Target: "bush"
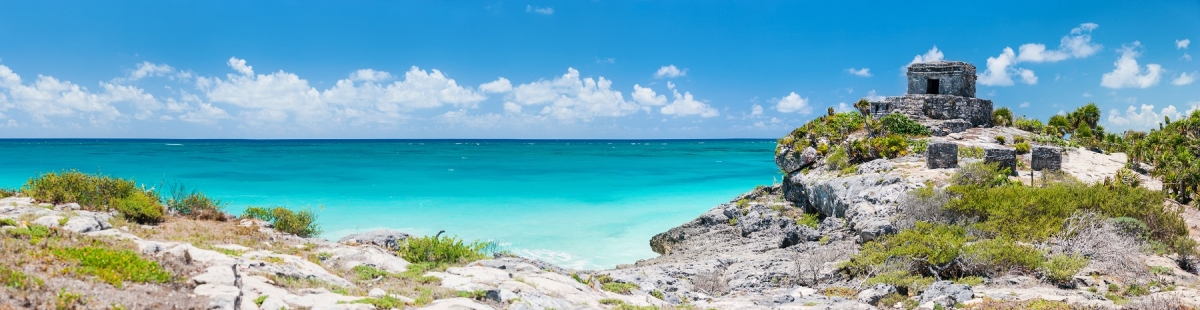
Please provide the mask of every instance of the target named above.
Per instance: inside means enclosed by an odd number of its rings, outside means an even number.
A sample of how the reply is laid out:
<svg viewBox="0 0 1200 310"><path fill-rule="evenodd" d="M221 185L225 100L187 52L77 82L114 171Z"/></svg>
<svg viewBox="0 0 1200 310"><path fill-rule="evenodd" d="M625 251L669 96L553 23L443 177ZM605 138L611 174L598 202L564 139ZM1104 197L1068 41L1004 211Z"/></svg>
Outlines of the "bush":
<svg viewBox="0 0 1200 310"><path fill-rule="evenodd" d="M1009 238L999 238L979 241L966 246L964 255L967 263L975 273L993 276L1004 274L1012 270L1033 271L1040 267L1044 259L1044 252L1030 246L1019 244Z"/></svg>
<svg viewBox="0 0 1200 310"><path fill-rule="evenodd" d="M46 173L28 180L22 189L26 195L39 201L57 204L75 202L90 210L97 210L108 211L104 206L112 200L124 198L129 196L136 192L142 192L133 181L101 175L90 175L74 170L67 170L60 172L54 172Z"/></svg>
<svg viewBox="0 0 1200 310"><path fill-rule="evenodd" d="M913 228L904 230L894 235L881 237L877 240L865 243L859 253L841 266L854 273L866 274L893 259L901 259L912 263L909 271L915 275L927 276L948 277L961 274L961 262L959 258L968 239L964 227L944 224L932 224L918 221Z"/></svg>
<svg viewBox="0 0 1200 310"><path fill-rule="evenodd" d="M1006 168L999 168L998 164L994 163L976 162L961 166L951 177L950 183L953 185L975 187L994 187L1009 184L1010 182L1008 178L1009 172Z"/></svg>
<svg viewBox="0 0 1200 310"><path fill-rule="evenodd" d="M870 143L875 152L881 156L887 158L895 158L907 155L908 149L907 141L903 136L896 134L889 134L889 135L882 137L870 139Z"/></svg>
<svg viewBox="0 0 1200 310"><path fill-rule="evenodd" d="M61 259L77 264L72 270L77 273L95 276L101 280L122 289L124 281L147 283L165 283L171 280L171 274L155 262L144 259L132 250L119 250L97 247L84 247L80 248L56 248L51 251L53 255Z"/></svg>
<svg viewBox="0 0 1200 310"><path fill-rule="evenodd" d="M975 147L967 146L966 147L960 146L958 149L958 156L961 158L975 158L979 159L983 158L985 152L983 148L979 147Z"/></svg>
<svg viewBox="0 0 1200 310"><path fill-rule="evenodd" d="M885 130L889 133L905 136L927 136L931 134L928 128L902 114L896 113L892 113L881 118L881 121Z"/></svg>
<svg viewBox="0 0 1200 310"><path fill-rule="evenodd" d="M1022 130L1032 133L1039 133L1043 131L1044 124L1040 120L1036 119L1029 119L1022 117L1017 119L1014 123L1015 127Z"/></svg>
<svg viewBox="0 0 1200 310"><path fill-rule="evenodd" d="M203 193L188 188L181 183L176 183L165 186L169 188L169 195L165 200L165 204L170 212L176 214L189 217L194 219L213 220L226 220L226 215L222 210L225 205L222 201L208 197Z"/></svg>
<svg viewBox="0 0 1200 310"><path fill-rule="evenodd" d="M154 224L162 221L164 214L164 207L159 204L157 200L141 192L135 192L123 198L114 198L110 201L109 206L121 213L126 219L141 224Z"/></svg>
<svg viewBox="0 0 1200 310"><path fill-rule="evenodd" d="M993 126L1004 127L1009 126L1013 124L1013 117L1012 113L1010 109L1006 107L1000 107L1002 108L995 109L992 113L992 118Z"/></svg>
<svg viewBox="0 0 1200 310"><path fill-rule="evenodd" d="M814 229L818 228L820 221L818 217L818 214L814 213L805 213L796 219L796 224L802 226L807 226Z"/></svg>
<svg viewBox="0 0 1200 310"><path fill-rule="evenodd" d="M322 231L316 221L317 215L309 207L299 211L293 211L280 206L276 206L269 209L254 207L248 207L242 214L242 218L255 218L272 223L275 230L307 238L319 235Z"/></svg>
<svg viewBox="0 0 1200 310"><path fill-rule="evenodd" d="M997 136L994 138L997 143L1002 145L1006 144L1006 138L1003 136Z"/></svg>
<svg viewBox="0 0 1200 310"><path fill-rule="evenodd" d="M807 147L819 147L817 141L826 141L830 144L838 145L845 141L850 134L861 129L866 119L861 113L848 112L844 113L837 113L831 116L822 116L807 123L797 128L786 136L778 140L777 153L782 150L785 145L794 150L802 150ZM828 145L825 146L827 152Z"/></svg>
<svg viewBox="0 0 1200 310"><path fill-rule="evenodd" d="M850 159L845 149L841 147L834 147L833 149L826 158L826 164L827 168L833 171L838 171L850 166Z"/></svg>
<svg viewBox="0 0 1200 310"><path fill-rule="evenodd" d="M1077 273L1088 265L1088 259L1081 256L1061 254L1057 254L1051 256L1042 266L1039 270L1044 278L1051 283L1063 286L1069 285Z"/></svg>
<svg viewBox="0 0 1200 310"><path fill-rule="evenodd" d="M457 238L448 236L439 236L409 237L398 251L399 256L412 263L421 263L426 262L438 264L460 264L487 258L484 249L489 245L484 242L476 241L468 244Z"/></svg>
<svg viewBox="0 0 1200 310"><path fill-rule="evenodd" d="M1029 153L1031 149L1031 145L1026 142L1020 142L1013 145L1017 154L1024 154ZM1017 136L1015 137L1019 137L1021 136Z"/></svg>

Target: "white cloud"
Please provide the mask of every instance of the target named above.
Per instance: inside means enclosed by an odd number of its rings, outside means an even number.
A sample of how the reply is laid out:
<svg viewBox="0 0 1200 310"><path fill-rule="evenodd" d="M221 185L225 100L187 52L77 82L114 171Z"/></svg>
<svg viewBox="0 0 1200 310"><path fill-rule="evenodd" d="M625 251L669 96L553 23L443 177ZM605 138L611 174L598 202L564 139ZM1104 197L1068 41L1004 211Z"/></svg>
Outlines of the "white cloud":
<svg viewBox="0 0 1200 310"><path fill-rule="evenodd" d="M866 97L863 97L869 101L880 101L884 99L885 99L885 97L877 94L876 90L873 90L869 91Z"/></svg>
<svg viewBox="0 0 1200 310"><path fill-rule="evenodd" d="M254 73L251 66L246 65L246 60L242 59L239 59L235 57L231 57L228 61L227 64L232 68L238 72L244 75L253 75Z"/></svg>
<svg viewBox="0 0 1200 310"><path fill-rule="evenodd" d="M1038 43L1029 43L1021 45L1015 53L1011 47L1004 48L1001 54L987 59L986 69L980 76L977 82L989 86L1010 86L1014 84L1011 76L1017 76L1021 78L1022 83L1033 85L1038 81L1036 74L1031 70L1012 66L1025 62L1039 63L1046 62L1056 62L1072 58L1085 58L1091 56L1102 50L1102 45L1091 42L1091 32L1100 26L1093 23L1085 23L1072 29L1069 34L1061 38L1059 47L1055 50L1048 50L1044 44Z"/></svg>
<svg viewBox="0 0 1200 310"><path fill-rule="evenodd" d="M1154 106L1144 104L1139 108L1130 105L1124 113L1116 109L1110 110L1109 115L1107 119L1109 123L1115 127L1120 128L1138 129L1143 130L1157 127L1159 123L1164 121L1164 116L1169 117L1174 120L1179 118L1183 115L1172 105L1162 109L1157 114L1154 110Z"/></svg>
<svg viewBox="0 0 1200 310"><path fill-rule="evenodd" d="M853 68L849 68L845 71L851 74L862 77L871 77L872 75L869 70L871 70L869 68L865 68L857 69Z"/></svg>
<svg viewBox="0 0 1200 310"><path fill-rule="evenodd" d="M350 74L350 79L353 81L357 81L378 82L388 80L392 78L392 76L390 73L383 71L379 71L371 69L360 69ZM244 66L244 59L242 63Z"/></svg>
<svg viewBox="0 0 1200 310"><path fill-rule="evenodd" d="M1082 97L1088 98L1093 97L1093 95L1087 92L1086 92L1082 94Z"/></svg>
<svg viewBox="0 0 1200 310"><path fill-rule="evenodd" d="M801 114L807 114L811 113L811 107L809 106L808 99L800 96L794 92L792 92L787 96L776 101L776 110L785 113L790 113L797 112Z"/></svg>
<svg viewBox="0 0 1200 310"><path fill-rule="evenodd" d="M118 105L127 105L129 110L137 111L133 116L137 119L150 119L161 106L157 98L138 87L111 83L100 83L102 91L93 92L83 86L49 76L39 75L31 84L26 84L21 77L6 66L0 64L0 110L14 109L25 112L34 122L49 126L53 125L52 117L62 117L85 121L93 125L102 125L114 121L128 118L118 110Z"/></svg>
<svg viewBox="0 0 1200 310"><path fill-rule="evenodd" d="M523 107L521 105L511 102L505 102L503 105L504 111L508 112L509 113L519 113L521 112Z"/></svg>
<svg viewBox="0 0 1200 310"><path fill-rule="evenodd" d="M479 90L485 93L503 93L511 91L513 87L510 81L505 78L501 77L494 81L482 84L479 86Z"/></svg>
<svg viewBox="0 0 1200 310"><path fill-rule="evenodd" d="M1176 40L1175 42L1178 50L1179 49L1186 49L1189 47L1190 43L1190 39L1180 39L1182 40Z"/></svg>
<svg viewBox="0 0 1200 310"><path fill-rule="evenodd" d="M1160 81L1163 70L1161 66L1157 64L1148 64L1144 71L1138 64L1136 58L1140 56L1139 48L1141 47L1140 42L1136 41L1131 45L1121 47L1121 56L1114 64L1116 68L1111 72L1103 74L1101 84L1102 86L1110 88L1147 88L1155 85Z"/></svg>
<svg viewBox="0 0 1200 310"><path fill-rule="evenodd" d="M667 98L663 95L659 95L650 88L641 86L637 84L634 85L634 90L631 94L632 99L638 103L643 105L654 106L659 106L667 103Z"/></svg>
<svg viewBox="0 0 1200 310"><path fill-rule="evenodd" d="M539 113L551 116L561 120L582 119L586 120L596 117L610 117L621 116L636 112L639 108L636 103L625 101L621 92L611 89L612 82L602 77L596 79L590 78L580 78L579 72L573 68L569 68L567 73L552 80L541 80L534 82L520 85L514 88L511 96L513 102L526 106L535 105L545 105Z"/></svg>
<svg viewBox="0 0 1200 310"><path fill-rule="evenodd" d="M1030 103L1026 101L1027 102L1023 102L1020 104L1019 105L1020 108L1026 108L1030 106L1031 105Z"/></svg>
<svg viewBox="0 0 1200 310"><path fill-rule="evenodd" d="M1186 61L1190 61L1192 60L1192 56L1187 53L1184 53L1182 57L1181 55L1181 59L1185 60Z"/></svg>
<svg viewBox="0 0 1200 310"><path fill-rule="evenodd" d="M943 52L938 49L935 45L928 51L924 54L915 56L910 64L931 62L940 61L944 60L944 56Z"/></svg>
<svg viewBox="0 0 1200 310"><path fill-rule="evenodd" d="M673 65L664 66L657 70L654 76L656 78L673 78L677 77L686 76L687 69L680 69Z"/></svg>
<svg viewBox="0 0 1200 310"><path fill-rule="evenodd" d="M763 108L761 105L755 104L751 106L751 111L750 115L753 116L759 116L763 114Z"/></svg>
<svg viewBox="0 0 1200 310"><path fill-rule="evenodd" d="M673 84L669 84L669 87L672 91L674 95L674 100L669 104L660 108L660 113L667 115L687 116L692 115L697 115L705 118L718 116L719 112L710 106L702 102L695 100L690 92L686 92L682 95L675 89Z"/></svg>
<svg viewBox="0 0 1200 310"><path fill-rule="evenodd" d="M554 14L554 9L550 7L536 7L529 5L527 5L526 10L526 12L531 13L533 13L545 15L550 15Z"/></svg>
<svg viewBox="0 0 1200 310"><path fill-rule="evenodd" d="M165 64L156 64L145 61L138 64L136 68L129 75L127 79L129 81L135 81L147 77L154 77L163 76L174 72L174 68Z"/></svg>
<svg viewBox="0 0 1200 310"><path fill-rule="evenodd" d="M1183 71L1180 76L1172 81L1172 85L1179 85L1177 86L1187 85L1193 83L1198 74L1197 72L1188 73Z"/></svg>

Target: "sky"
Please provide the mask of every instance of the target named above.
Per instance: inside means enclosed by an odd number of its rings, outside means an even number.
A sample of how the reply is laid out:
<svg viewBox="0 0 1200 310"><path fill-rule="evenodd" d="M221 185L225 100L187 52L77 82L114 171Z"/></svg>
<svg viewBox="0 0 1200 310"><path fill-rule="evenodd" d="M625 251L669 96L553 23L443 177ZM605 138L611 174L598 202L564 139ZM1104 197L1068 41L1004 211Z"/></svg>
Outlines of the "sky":
<svg viewBox="0 0 1200 310"><path fill-rule="evenodd" d="M1105 112L1101 123L1110 131L1153 128L1166 116L1178 119L1200 104L1200 1L925 1L918 3L849 1L14 1L0 0L0 138L509 138L560 139L776 138L833 108L845 112L859 99L905 94L904 68L915 61L962 60L978 66L977 96L1022 115L1044 119L1093 101Z"/></svg>

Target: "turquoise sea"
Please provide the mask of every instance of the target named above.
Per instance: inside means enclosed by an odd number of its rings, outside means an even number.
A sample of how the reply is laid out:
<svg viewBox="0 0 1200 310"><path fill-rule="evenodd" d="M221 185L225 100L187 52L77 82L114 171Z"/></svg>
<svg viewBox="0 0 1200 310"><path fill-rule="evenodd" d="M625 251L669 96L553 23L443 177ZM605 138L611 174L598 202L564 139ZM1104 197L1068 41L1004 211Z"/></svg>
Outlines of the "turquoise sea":
<svg viewBox="0 0 1200 310"><path fill-rule="evenodd" d="M228 211L237 215L247 206L314 207L326 238L333 239L355 232L389 228L420 235L443 231L463 238L491 240L516 253L575 268L606 268L655 256L648 244L649 237L685 222L753 187L776 182L780 176L773 162L774 140L211 140L0 140L0 187L16 188L36 174L71 168L132 179L151 187L166 181L178 181L228 202Z"/></svg>

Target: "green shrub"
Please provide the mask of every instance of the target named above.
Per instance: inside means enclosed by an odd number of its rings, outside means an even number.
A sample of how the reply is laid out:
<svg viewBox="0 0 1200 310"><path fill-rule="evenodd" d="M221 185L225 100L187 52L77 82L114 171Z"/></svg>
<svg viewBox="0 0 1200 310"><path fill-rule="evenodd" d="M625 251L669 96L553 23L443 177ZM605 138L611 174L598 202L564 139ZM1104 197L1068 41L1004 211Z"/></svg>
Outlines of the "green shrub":
<svg viewBox="0 0 1200 310"><path fill-rule="evenodd" d="M982 187L994 187L1009 184L1008 173L1007 168L999 168L998 164L992 163L976 162L961 166L951 177L951 184L959 186Z"/></svg>
<svg viewBox="0 0 1200 310"><path fill-rule="evenodd" d="M1036 119L1029 119L1022 117L1015 120L1014 125L1019 129L1032 133L1039 133L1043 131L1044 124L1040 120Z"/></svg>
<svg viewBox="0 0 1200 310"><path fill-rule="evenodd" d="M910 145L910 152L916 154L922 154L926 152L928 145L929 139L910 139L906 142Z"/></svg>
<svg viewBox="0 0 1200 310"><path fill-rule="evenodd" d="M18 226L18 224L15 219L9 218L0 218L0 226Z"/></svg>
<svg viewBox="0 0 1200 310"><path fill-rule="evenodd" d="M413 263L427 262L441 264L460 264L487 258L487 254L483 252L488 243L477 241L468 244L455 237L445 236L427 236L423 237L409 237L398 251L399 255L406 260Z"/></svg>
<svg viewBox="0 0 1200 310"><path fill-rule="evenodd" d="M1013 145L1017 154L1025 154L1030 152L1031 150L1031 146L1029 143L1025 142L1020 142ZM1015 137L1019 137L1021 136L1017 136Z"/></svg>
<svg viewBox="0 0 1200 310"><path fill-rule="evenodd" d="M353 303L369 304L373 306L378 309L398 309L405 308L406 304L405 302L388 294L382 297L376 298L365 298L353 301Z"/></svg>
<svg viewBox="0 0 1200 310"><path fill-rule="evenodd" d="M1072 281L1074 276L1088 264L1088 259L1081 256L1062 254L1051 255L1047 261L1043 263L1039 271L1050 282L1059 285L1067 285Z"/></svg>
<svg viewBox="0 0 1200 310"><path fill-rule="evenodd" d="M1003 238L978 241L968 245L964 249L965 255L972 265L976 265L980 273L991 275L999 275L1015 269L1029 271L1037 270L1044 260L1045 253L1033 247L1016 243L1013 239Z"/></svg>
<svg viewBox="0 0 1200 310"><path fill-rule="evenodd" d="M602 283L602 289L612 292L622 294L629 294L636 290L641 288L638 285L630 283L616 282L612 282Z"/></svg>
<svg viewBox="0 0 1200 310"><path fill-rule="evenodd" d="M164 203L172 213L189 217L194 219L213 220L225 220L225 214L222 210L226 204L222 201L209 197L203 193L188 188L181 183L174 183L176 184L167 185L169 194Z"/></svg>
<svg viewBox="0 0 1200 310"><path fill-rule="evenodd" d="M256 298L253 300L256 305L261 307L261 306L269 296L270 295L260 295L260 296Z"/></svg>
<svg viewBox="0 0 1200 310"><path fill-rule="evenodd" d="M1019 135L1013 135L1013 142L1014 144L1018 144L1027 142L1027 138L1025 136Z"/></svg>
<svg viewBox="0 0 1200 310"><path fill-rule="evenodd" d="M147 260L141 257L135 252L131 250L120 250L98 247L84 247L80 248L56 248L51 251L55 257L70 262L76 266L69 269L75 273L91 275L118 288L122 288L125 281L144 283L168 283L171 279L171 273L162 268L157 262Z"/></svg>
<svg viewBox="0 0 1200 310"><path fill-rule="evenodd" d="M1004 127L1009 126L1013 124L1013 115L1010 109L1006 107L1000 107L1002 108L995 109L992 113L992 118L993 126Z"/></svg>
<svg viewBox="0 0 1200 310"><path fill-rule="evenodd" d="M314 211L308 208L299 211L295 211L279 206L275 206L270 209L266 209L257 207L247 207L242 214L242 218L255 218L272 223L275 230L307 238L319 235L322 231L316 221L317 216Z"/></svg>
<svg viewBox="0 0 1200 310"><path fill-rule="evenodd" d="M834 171L838 171L846 167L850 166L850 159L844 147L834 147L833 149L826 158L826 164L827 168Z"/></svg>
<svg viewBox="0 0 1200 310"><path fill-rule="evenodd" d="M932 277L913 275L906 270L897 270L879 274L869 278L864 281L865 285L884 284L892 285L897 288L897 291L907 295L921 292L937 280ZM893 303L883 305L890 305Z"/></svg>
<svg viewBox="0 0 1200 310"><path fill-rule="evenodd" d="M892 113L881 118L882 125L887 132L894 134L905 136L926 136L930 135L929 129L904 115L897 113Z"/></svg>
<svg viewBox="0 0 1200 310"><path fill-rule="evenodd" d="M26 195L40 201L57 204L75 202L89 210L97 210L108 211L103 206L112 200L124 198L141 191L132 180L128 180L101 175L90 175L74 170L65 170L60 172L51 172L34 177L27 181L22 190Z"/></svg>
<svg viewBox="0 0 1200 310"><path fill-rule="evenodd" d="M907 141L903 136L896 134L888 134L890 135L870 139L869 142L874 151L881 156L887 158L897 158L907 155L908 147Z"/></svg>
<svg viewBox="0 0 1200 310"><path fill-rule="evenodd" d="M959 154L957 155L961 158L983 158L985 152L983 148L979 147L973 147L967 146L965 147L959 147L958 150Z"/></svg>
<svg viewBox="0 0 1200 310"><path fill-rule="evenodd" d="M866 119L861 113L847 112L843 113L837 113L831 116L821 116L797 128L784 137L778 140L777 154L785 144L796 150L802 150L807 147L818 148L821 154L826 154L829 146L824 146L825 151L820 150L821 146L815 142L824 140L831 144L837 145L845 141L850 134L861 129Z"/></svg>
<svg viewBox="0 0 1200 310"><path fill-rule="evenodd" d="M805 213L796 219L796 224L802 226L807 226L812 228L817 229L820 223L817 213Z"/></svg>
<svg viewBox="0 0 1200 310"><path fill-rule="evenodd" d="M109 202L109 206L116 210L128 220L142 224L154 224L162 221L164 214L164 207L158 203L157 199L151 197L139 191L140 192L134 192L122 198L114 198Z"/></svg>
<svg viewBox="0 0 1200 310"><path fill-rule="evenodd" d="M9 197L16 196L20 191L16 189L6 188L0 188L0 198L4 198Z"/></svg>
<svg viewBox="0 0 1200 310"><path fill-rule="evenodd" d="M392 275L389 272L382 270L366 265L359 265L352 268L352 271L354 271L356 278L360 281L365 281L385 277Z"/></svg>
<svg viewBox="0 0 1200 310"><path fill-rule="evenodd" d="M1003 136L997 136L994 138L997 143L1002 145L1006 144L1006 138Z"/></svg>
<svg viewBox="0 0 1200 310"><path fill-rule="evenodd" d="M29 275L19 270L13 269L6 266L0 265L0 283L1 283L10 288L18 290L25 290L42 287L44 283L41 279L35 276Z"/></svg>
<svg viewBox="0 0 1200 310"><path fill-rule="evenodd" d="M877 240L864 244L861 251L841 266L854 274L865 274L876 267L881 266L890 259L899 258L914 263L911 271L923 276L936 276L947 277L958 274L959 270L956 266L961 265L959 259L967 239L965 228L960 226L917 222L913 228L903 230L894 235L881 237Z"/></svg>

